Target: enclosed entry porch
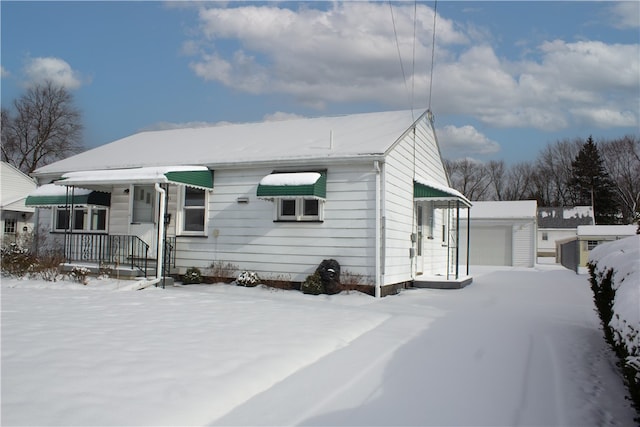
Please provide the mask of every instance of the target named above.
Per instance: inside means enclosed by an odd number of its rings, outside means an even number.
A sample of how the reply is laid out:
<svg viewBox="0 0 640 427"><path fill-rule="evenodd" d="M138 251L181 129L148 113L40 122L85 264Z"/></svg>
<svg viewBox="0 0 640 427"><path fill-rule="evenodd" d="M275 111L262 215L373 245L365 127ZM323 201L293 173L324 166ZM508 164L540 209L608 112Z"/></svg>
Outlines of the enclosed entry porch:
<svg viewBox="0 0 640 427"><path fill-rule="evenodd" d="M462 253L468 253L469 243L469 227L461 227L461 221L468 221L468 214L464 220L461 216L461 210L469 211L472 203L456 190L435 184L415 181L414 186L415 234L413 234L415 262L414 271L414 287L449 289L454 289L464 287L472 281L469 271L468 259L461 256Z"/></svg>

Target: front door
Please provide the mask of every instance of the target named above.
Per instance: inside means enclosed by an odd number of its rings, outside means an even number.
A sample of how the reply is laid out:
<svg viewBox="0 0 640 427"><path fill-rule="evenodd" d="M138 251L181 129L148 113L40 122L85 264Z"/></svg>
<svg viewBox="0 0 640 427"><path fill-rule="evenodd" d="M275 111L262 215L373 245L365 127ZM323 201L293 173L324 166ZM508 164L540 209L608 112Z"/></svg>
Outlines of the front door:
<svg viewBox="0 0 640 427"><path fill-rule="evenodd" d="M157 236L156 221L157 213L156 192L153 185L134 185L132 189L132 208L130 232L138 237L149 245L149 256L154 258L157 250Z"/></svg>

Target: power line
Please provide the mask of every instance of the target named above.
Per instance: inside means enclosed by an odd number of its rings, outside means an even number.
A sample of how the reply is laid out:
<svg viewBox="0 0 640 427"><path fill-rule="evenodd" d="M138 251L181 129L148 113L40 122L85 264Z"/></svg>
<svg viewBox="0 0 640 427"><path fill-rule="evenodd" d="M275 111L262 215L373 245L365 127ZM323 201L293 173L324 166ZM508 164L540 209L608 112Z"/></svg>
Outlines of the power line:
<svg viewBox="0 0 640 427"><path fill-rule="evenodd" d="M406 75L403 64L398 38L393 10L391 0L388 1L390 9L391 16L396 45L401 69L406 90L409 98L409 102L411 107L412 113L413 117L413 111L412 100L408 86L407 81Z"/></svg>
<svg viewBox="0 0 640 427"><path fill-rule="evenodd" d="M432 88L433 80L434 62L435 52L436 30L437 4L437 0L434 0L434 7L433 24L432 47L431 57L430 80L429 86L428 105L428 110L431 111Z"/></svg>

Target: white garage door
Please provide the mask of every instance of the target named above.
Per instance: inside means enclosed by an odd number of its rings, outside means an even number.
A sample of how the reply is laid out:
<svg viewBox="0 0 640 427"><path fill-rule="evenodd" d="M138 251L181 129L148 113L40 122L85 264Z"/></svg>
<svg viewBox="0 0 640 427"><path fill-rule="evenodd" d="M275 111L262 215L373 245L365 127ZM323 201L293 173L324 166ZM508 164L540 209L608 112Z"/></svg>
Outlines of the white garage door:
<svg viewBox="0 0 640 427"><path fill-rule="evenodd" d="M472 226L470 240L470 265L485 265L508 266L512 265L512 226L502 227L498 226L484 227Z"/></svg>

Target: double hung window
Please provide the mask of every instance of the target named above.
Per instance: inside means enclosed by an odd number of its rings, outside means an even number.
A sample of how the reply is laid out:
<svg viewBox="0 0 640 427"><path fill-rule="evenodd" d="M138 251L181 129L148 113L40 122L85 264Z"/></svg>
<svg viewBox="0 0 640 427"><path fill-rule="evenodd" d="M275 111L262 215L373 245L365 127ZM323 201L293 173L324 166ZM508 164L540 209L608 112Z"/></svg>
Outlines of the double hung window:
<svg viewBox="0 0 640 427"><path fill-rule="evenodd" d="M179 224L180 230L180 234L185 235L206 235L206 219L207 193L205 190L189 187L183 187L181 193L181 206Z"/></svg>

